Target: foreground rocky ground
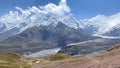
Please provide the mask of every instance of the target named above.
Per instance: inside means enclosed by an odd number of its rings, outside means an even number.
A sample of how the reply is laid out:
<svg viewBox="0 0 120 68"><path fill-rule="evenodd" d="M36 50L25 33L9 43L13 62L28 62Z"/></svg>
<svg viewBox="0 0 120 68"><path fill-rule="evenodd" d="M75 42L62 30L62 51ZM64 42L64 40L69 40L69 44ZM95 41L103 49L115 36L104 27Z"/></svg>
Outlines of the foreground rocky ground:
<svg viewBox="0 0 120 68"><path fill-rule="evenodd" d="M32 68L120 68L120 59L119 61L120 57L120 45L118 45L116 46L111 48L99 54L85 56L73 57L67 56L67 58L60 58L60 57L57 59L52 59L51 61L51 58L57 58L55 57L50 57L48 58L49 57L44 58L46 57L42 58L30 59L28 60L32 60L28 63L32 63L30 64L34 67Z"/></svg>

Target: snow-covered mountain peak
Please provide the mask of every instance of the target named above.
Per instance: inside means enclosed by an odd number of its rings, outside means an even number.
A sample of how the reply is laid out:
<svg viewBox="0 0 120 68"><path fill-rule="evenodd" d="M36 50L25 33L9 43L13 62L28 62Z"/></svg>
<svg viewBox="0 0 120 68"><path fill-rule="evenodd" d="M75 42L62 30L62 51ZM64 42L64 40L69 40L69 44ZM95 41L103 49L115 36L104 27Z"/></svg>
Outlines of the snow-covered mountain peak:
<svg viewBox="0 0 120 68"><path fill-rule="evenodd" d="M58 4L60 5L58 5L51 3L48 4L44 6L40 6L38 7L34 6L30 8L29 6L29 8L25 10L19 7L16 7L16 10L12 11L11 11L7 14L2 16L1 18L0 16L0 33L5 32L14 28L16 28L20 29L20 33L21 32L30 27L36 26L43 25L43 26L48 25L54 22L60 21L63 22L68 23L70 22L66 22L70 17L65 14L68 14L69 16L70 8L67 6L66 1L67 0L60 0L62 1Z"/></svg>
<svg viewBox="0 0 120 68"><path fill-rule="evenodd" d="M83 22L87 25L91 25L96 27L97 29L97 31L93 34L100 35L101 35L111 30L112 29L114 28L112 27L119 27L120 25L120 13L115 14L110 16L101 15L98 15L95 17L89 19L85 19L81 21Z"/></svg>

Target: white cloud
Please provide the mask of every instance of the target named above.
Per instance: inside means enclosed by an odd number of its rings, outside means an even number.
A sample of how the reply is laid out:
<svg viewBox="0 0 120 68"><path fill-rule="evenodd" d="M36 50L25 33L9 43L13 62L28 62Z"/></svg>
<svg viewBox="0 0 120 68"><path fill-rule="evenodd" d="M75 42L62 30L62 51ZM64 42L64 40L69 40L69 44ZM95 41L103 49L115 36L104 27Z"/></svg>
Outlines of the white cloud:
<svg viewBox="0 0 120 68"><path fill-rule="evenodd" d="M46 4L48 5L42 6L40 7L43 13L53 13L61 15L61 14L68 13L70 12L70 8L67 6L66 1L67 0L60 0L62 1L58 4L60 5L56 5L52 3Z"/></svg>
<svg viewBox="0 0 120 68"><path fill-rule="evenodd" d="M28 12L32 13L30 12L34 12L47 13L45 14L50 13L52 13L62 15L66 13L69 13L70 12L70 8L67 6L66 1L67 0L60 0L62 1L58 4L60 5L58 5L51 3L48 4L44 6L34 7L36 6L30 7L32 8L28 7L30 8L26 10L21 9L23 8L17 7L15 8L19 10L22 12L22 13L30 11Z"/></svg>

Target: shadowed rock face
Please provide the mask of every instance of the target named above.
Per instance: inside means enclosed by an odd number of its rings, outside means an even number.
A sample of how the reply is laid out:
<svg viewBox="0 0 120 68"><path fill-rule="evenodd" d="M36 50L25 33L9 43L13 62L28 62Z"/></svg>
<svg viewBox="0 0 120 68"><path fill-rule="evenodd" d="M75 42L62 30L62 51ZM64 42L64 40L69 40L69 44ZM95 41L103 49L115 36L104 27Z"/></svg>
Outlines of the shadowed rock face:
<svg viewBox="0 0 120 68"><path fill-rule="evenodd" d="M57 22L59 23L55 26L52 24L51 24L47 26L42 26L36 27L38 26L30 28L26 30L21 33L11 37L2 42L2 44L6 44L7 43L17 45L19 44L19 46L24 44L23 43L28 45L27 48L23 48L26 49L25 52L26 51L28 50L27 49L31 51L37 51L48 48L49 50L49 48L62 47L66 46L67 44L80 42L85 41L90 39L94 39L99 37L88 36L81 33L79 29L75 29L67 26L61 22ZM22 46L19 50L18 47L15 51L18 49L19 51L22 50L24 51L23 49ZM13 53L14 52L13 50L14 46L12 49ZM4 51L3 48L2 50ZM37 46L37 50L36 48Z"/></svg>
<svg viewBox="0 0 120 68"><path fill-rule="evenodd" d="M110 28L112 29L104 34L104 35L116 37L120 37L120 27L117 27L120 25L119 23L116 27Z"/></svg>
<svg viewBox="0 0 120 68"><path fill-rule="evenodd" d="M14 28L12 29L2 33L0 33L0 42L14 35L15 35L15 33L19 32L19 29L18 28Z"/></svg>

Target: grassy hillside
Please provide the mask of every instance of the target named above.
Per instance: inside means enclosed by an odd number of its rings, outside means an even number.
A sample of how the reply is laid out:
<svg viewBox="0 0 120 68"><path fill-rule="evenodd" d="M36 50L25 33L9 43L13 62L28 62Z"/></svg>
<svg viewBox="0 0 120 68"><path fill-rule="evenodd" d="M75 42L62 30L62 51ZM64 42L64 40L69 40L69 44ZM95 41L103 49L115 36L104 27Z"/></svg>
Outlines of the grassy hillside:
<svg viewBox="0 0 120 68"><path fill-rule="evenodd" d="M31 68L31 67L28 63L27 65L27 60L23 57L16 54L8 53L4 52L0 52L0 68Z"/></svg>

